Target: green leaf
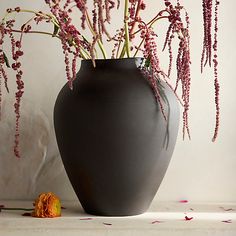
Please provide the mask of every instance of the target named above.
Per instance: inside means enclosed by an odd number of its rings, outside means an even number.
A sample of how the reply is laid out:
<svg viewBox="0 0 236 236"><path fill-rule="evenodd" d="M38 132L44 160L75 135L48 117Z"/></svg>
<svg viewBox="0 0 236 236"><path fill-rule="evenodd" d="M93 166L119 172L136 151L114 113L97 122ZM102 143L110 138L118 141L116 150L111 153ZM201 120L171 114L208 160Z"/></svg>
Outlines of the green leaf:
<svg viewBox="0 0 236 236"><path fill-rule="evenodd" d="M3 52L4 61L5 61L7 67L10 68L9 60L8 59L5 53Z"/></svg>
<svg viewBox="0 0 236 236"><path fill-rule="evenodd" d="M150 58L147 58L145 61L145 65L143 65L147 68L149 68L150 64Z"/></svg>
<svg viewBox="0 0 236 236"><path fill-rule="evenodd" d="M58 34L59 28L60 27L54 24L54 29L52 37L54 37Z"/></svg>

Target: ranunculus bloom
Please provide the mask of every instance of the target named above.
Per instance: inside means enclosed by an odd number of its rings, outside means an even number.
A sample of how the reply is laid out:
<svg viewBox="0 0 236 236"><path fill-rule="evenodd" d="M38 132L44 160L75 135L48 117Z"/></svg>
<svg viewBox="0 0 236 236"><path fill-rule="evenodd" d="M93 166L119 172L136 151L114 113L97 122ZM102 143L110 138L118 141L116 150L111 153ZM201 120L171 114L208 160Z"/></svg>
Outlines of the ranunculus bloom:
<svg viewBox="0 0 236 236"><path fill-rule="evenodd" d="M33 214L32 212L32 216L42 218L50 218L57 217L61 216L61 204L59 199L54 193L50 192L48 193L44 193L40 194L38 198L35 201L35 208Z"/></svg>

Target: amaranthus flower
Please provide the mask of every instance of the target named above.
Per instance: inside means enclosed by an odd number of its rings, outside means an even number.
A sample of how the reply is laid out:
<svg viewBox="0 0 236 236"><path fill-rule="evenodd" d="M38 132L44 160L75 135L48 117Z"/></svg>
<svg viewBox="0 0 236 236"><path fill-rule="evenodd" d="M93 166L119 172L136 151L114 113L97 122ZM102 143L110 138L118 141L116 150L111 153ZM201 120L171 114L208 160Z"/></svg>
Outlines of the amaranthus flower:
<svg viewBox="0 0 236 236"><path fill-rule="evenodd" d="M91 1L83 0L44 0L50 9L50 14L37 11L22 9L20 7L12 8L8 8L4 17L0 22L0 119L1 117L1 108L2 94L1 85L4 84L7 92L9 91L8 86L8 76L6 72L7 67L11 68L15 74L15 79L17 86L14 108L16 116L15 129L15 137L14 152L16 157L20 157L20 147L19 143L20 139L20 118L21 102L24 91L24 86L22 65L23 47L22 49L23 35L31 33L38 33L51 36L60 40L64 57L66 77L70 88L73 89L73 81L76 77L77 67L77 59L91 59L95 67L95 59L99 57L99 52L105 59L109 58L104 46L106 41L112 44L113 48L111 52L111 58L115 58L136 57L138 53L142 53L148 67L145 73L154 91L158 103L165 119L167 114L165 114L160 96L160 89L158 85L162 80L170 87L183 106L183 139L186 131L190 139L190 132L188 118L190 103L190 94L191 80L190 65L191 63L190 52L189 16L185 8L179 1L161 0L164 5L149 22L145 22L142 18L141 12L146 9L146 4L145 0L123 0L124 14L122 18L123 26L117 29L115 35L110 35L109 31L111 20L111 11L119 8L121 0L95 0ZM220 116L220 87L218 75L218 57L217 53L218 47L218 8L221 0L202 0L203 14L203 47L201 59L201 72L208 63L209 66L213 65L214 79L216 117L215 120L215 127L212 141L215 141L218 135ZM169 58L169 67L167 73L162 70L159 61L159 54L158 47L160 45L152 27L160 20L166 20L169 24L165 37L163 49L168 48ZM16 15L27 12L33 14L18 30L16 27ZM42 22L51 23L53 26L53 32L35 31L33 23L37 25ZM177 79L174 87L169 82L174 58L176 61ZM73 24L72 15L73 10L79 12L81 23L78 28ZM172 49L174 38L179 40L177 55L172 53ZM5 51L5 43L9 42L11 48L10 52ZM178 90L182 91L182 100L177 95ZM83 31L87 29L90 31L90 37ZM141 41L139 44L135 45L138 36ZM91 12L89 6L88 2L93 3ZM20 34L17 39L16 33ZM96 50L99 47L100 52Z"/></svg>

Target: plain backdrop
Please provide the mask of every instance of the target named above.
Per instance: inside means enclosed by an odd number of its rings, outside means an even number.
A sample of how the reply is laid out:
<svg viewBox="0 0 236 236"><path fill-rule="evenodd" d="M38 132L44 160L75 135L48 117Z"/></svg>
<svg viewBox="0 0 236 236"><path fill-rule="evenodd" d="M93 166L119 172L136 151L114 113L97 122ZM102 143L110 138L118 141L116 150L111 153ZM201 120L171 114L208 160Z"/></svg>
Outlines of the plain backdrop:
<svg viewBox="0 0 236 236"><path fill-rule="evenodd" d="M206 69L204 74L200 74L200 62L202 43L202 13L200 0L183 0L184 4L189 12L191 21L190 29L191 33L192 78L190 124L192 140L182 140L181 126L175 150L168 170L154 201L176 201L182 199L188 199L189 201L228 202L236 202L236 148L236 95L235 91L236 85L235 61L236 55L236 35L235 31L236 21L235 11L236 7L236 1L230 0L221 1L219 9L219 76L221 88L220 95L221 112L219 137L215 143L211 143L214 127L215 111L214 100L213 77L212 70ZM64 171L55 140L52 118L53 107L58 92L65 82L64 59L61 50L60 42L53 38L43 35L26 35L24 39L24 48L25 54L23 60L25 87L24 99L21 108L21 146L22 158L18 160L13 156L14 118L13 105L15 88L13 75L9 73L10 94L4 93L2 108L2 118L0 122L0 199L31 199L44 191L52 191L56 193L63 199L75 199L75 195ZM35 9L45 11L49 10L44 1L20 0L0 0L0 15L3 16L6 8L19 6L26 9ZM158 1L146 1L148 7L145 16L149 20L160 8ZM119 14L112 14L115 27L122 22ZM52 32L53 28L49 25L39 26L40 30ZM158 24L155 28L159 35L164 35L162 24ZM16 16L22 24L31 16L27 13L24 17ZM164 69L168 62L166 55L161 56Z"/></svg>

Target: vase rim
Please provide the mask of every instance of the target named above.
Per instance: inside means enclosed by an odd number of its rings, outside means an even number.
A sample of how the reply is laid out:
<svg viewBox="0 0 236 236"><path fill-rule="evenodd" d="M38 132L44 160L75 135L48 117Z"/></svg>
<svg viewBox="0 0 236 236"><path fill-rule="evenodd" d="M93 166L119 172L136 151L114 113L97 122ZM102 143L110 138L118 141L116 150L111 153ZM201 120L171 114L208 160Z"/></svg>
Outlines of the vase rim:
<svg viewBox="0 0 236 236"><path fill-rule="evenodd" d="M112 58L106 59L95 59L93 64L93 62L92 59L87 59L81 60L81 67L88 69L101 68L101 69L109 67L110 68L128 68L126 69L136 68L141 64L142 58L143 57L133 57L131 58L118 58L110 59Z"/></svg>
<svg viewBox="0 0 236 236"><path fill-rule="evenodd" d="M143 59L143 57L132 57L128 58L102 58L94 59L94 61L119 61L128 60ZM81 61L92 61L92 59L81 59Z"/></svg>

